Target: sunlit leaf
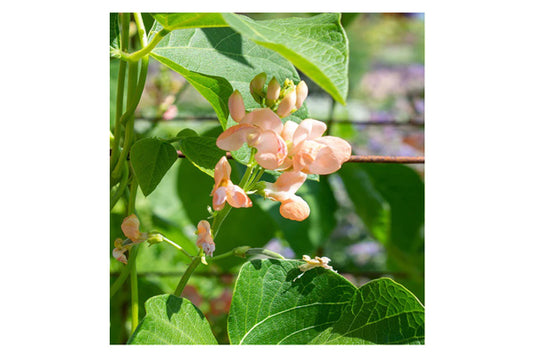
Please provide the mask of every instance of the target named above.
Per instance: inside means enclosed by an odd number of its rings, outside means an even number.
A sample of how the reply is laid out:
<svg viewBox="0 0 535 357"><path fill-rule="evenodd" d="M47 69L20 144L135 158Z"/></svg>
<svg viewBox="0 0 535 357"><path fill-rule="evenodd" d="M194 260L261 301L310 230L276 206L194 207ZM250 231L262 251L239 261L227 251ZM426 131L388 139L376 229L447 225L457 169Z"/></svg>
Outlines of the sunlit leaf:
<svg viewBox="0 0 535 357"><path fill-rule="evenodd" d="M302 274L298 267L303 262L283 260L254 260L243 265L237 280L228 321L230 344L424 344L424 308L412 293L399 284L387 278L376 279L358 288L337 273L320 268L315 268Z"/></svg>
<svg viewBox="0 0 535 357"><path fill-rule="evenodd" d="M147 313L130 338L127 344L153 344L157 345L190 344L218 344L211 330L208 322L200 310L195 307L191 302L186 299L177 297L173 295L166 294L153 297L146 301L145 308Z"/></svg>
<svg viewBox="0 0 535 357"><path fill-rule="evenodd" d="M338 102L345 104L348 88L348 43L346 35L340 23L340 14L330 13L322 14L307 18L288 18L260 21L256 21L242 15L227 13L222 16L232 28L244 36L267 48L276 51L292 63L333 97Z"/></svg>

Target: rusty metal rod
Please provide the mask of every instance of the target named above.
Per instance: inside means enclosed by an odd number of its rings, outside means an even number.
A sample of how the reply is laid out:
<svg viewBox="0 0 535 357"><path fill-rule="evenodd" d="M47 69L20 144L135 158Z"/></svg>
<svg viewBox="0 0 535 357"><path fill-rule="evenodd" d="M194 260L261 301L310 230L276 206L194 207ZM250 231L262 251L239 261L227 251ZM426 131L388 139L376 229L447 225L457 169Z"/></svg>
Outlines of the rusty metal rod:
<svg viewBox="0 0 535 357"><path fill-rule="evenodd" d="M407 163L424 164L426 159L422 156L390 156L368 155L352 155L347 162L364 163ZM181 151L177 151L178 157L181 158L185 158L185 155ZM226 153L227 159L234 159L230 153Z"/></svg>

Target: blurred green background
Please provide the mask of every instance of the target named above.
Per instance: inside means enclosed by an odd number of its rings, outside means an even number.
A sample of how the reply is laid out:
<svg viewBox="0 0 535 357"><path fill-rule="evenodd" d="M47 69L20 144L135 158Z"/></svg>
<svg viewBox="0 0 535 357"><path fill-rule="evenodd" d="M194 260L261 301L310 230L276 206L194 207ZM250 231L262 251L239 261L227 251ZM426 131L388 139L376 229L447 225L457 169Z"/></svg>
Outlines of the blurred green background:
<svg viewBox="0 0 535 357"><path fill-rule="evenodd" d="M358 286L378 277L387 276L403 284L424 303L424 165L346 163L338 173L322 178L319 182L309 181L297 192L310 204L311 216L302 223L285 220L279 215L277 203L255 197L253 208L232 211L216 242L216 256L240 245L263 246L288 258L300 258L303 254L331 257L334 269ZM336 103L333 99L301 73L309 88L309 96L306 101L311 117L328 123L329 134L349 140L356 155L424 156L424 14L344 14L341 19L349 40L349 94L346 107ZM195 232L197 221L207 218L213 179L192 166L186 159L176 162L153 193L146 198L139 190L136 205L143 231L159 231L192 253L195 249ZM184 128L190 128L209 136L216 136L222 131L210 104L177 73L151 60L145 90L137 112L135 128L139 137L171 137ZM207 316L219 343L227 343L226 320L232 295L233 283L243 259L234 258L198 268L183 294ZM160 244L140 247L137 259L141 315L145 314L143 304L148 297L163 293L172 293L186 267L186 263L173 247ZM110 344L125 343L130 333L129 284L125 283L119 292L112 298L110 308ZM120 201L113 210L110 219L110 284L117 278L122 265L111 257L114 239L123 236L119 228L125 212L124 202ZM112 60L110 66L110 126L113 127L114 109L118 60ZM258 20L292 16L310 16L314 14L262 14L246 14ZM233 175L237 177L243 168L233 162ZM145 27L150 28L153 20L150 15L144 15ZM274 180L266 174L265 180Z"/></svg>

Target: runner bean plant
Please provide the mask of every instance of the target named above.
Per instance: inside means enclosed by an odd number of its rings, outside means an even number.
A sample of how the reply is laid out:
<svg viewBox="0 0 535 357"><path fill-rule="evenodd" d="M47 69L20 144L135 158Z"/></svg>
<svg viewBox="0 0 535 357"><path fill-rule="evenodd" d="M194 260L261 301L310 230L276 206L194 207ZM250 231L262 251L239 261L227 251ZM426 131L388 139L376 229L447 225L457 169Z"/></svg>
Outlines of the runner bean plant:
<svg viewBox="0 0 535 357"><path fill-rule="evenodd" d="M221 235L231 211L251 212L267 202L278 205L278 219L299 227L323 210L321 200L310 205L299 193L305 182L325 182L323 178L344 168L352 154L352 146L344 139L327 134L325 122L310 118L306 104L309 87L296 68L339 103L345 104L348 90L348 41L338 13L319 14L309 17L256 21L246 16L229 13L180 13L150 14L154 25L147 31L142 13L110 14L110 60L119 62L114 93L110 157L110 209L116 211L120 201L126 202L120 227L121 237L114 237L110 256L122 264L121 273L112 278L110 292L112 297L130 280L130 344L218 344L210 323L197 306L183 296L189 281L198 269L234 257L242 259L233 292L227 323L228 343L233 344L420 344L424 342L424 307L417 297L401 284L389 278L377 278L358 288L332 268L330 257L315 255L317 247L304 241L298 243L303 253L301 259L291 259L255 243L255 237L263 234L261 221L243 224L243 233L251 237L250 242L233 241L233 235ZM141 137L136 131L135 114L144 90L149 64L153 59L179 74L209 102L221 125L217 135L203 135L187 127L171 137ZM209 202L191 228L196 236L194 251L173 240L171 232L143 231L143 216L138 214L139 193L148 200L181 154L192 164L197 173L211 180L210 189L191 189L195 194L185 205ZM140 316L140 291L136 263L137 253L142 246L166 245L186 262L186 268L176 271L176 287L167 294L154 295L145 301L144 316ZM163 115L174 115L179 108L167 105L168 109ZM287 239L303 240L289 234Z"/></svg>

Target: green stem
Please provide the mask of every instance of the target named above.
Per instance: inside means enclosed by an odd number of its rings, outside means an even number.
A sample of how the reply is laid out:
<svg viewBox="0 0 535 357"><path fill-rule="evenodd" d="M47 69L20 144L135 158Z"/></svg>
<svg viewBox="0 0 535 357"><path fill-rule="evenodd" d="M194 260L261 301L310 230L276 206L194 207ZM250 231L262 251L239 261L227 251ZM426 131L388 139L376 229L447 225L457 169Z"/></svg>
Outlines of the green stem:
<svg viewBox="0 0 535 357"><path fill-rule="evenodd" d="M162 29L156 33L149 43L141 49L133 53L129 54L124 51L112 50L114 54L119 56L122 60L130 62L136 62L141 58L148 55L155 47L170 31L166 29Z"/></svg>
<svg viewBox="0 0 535 357"><path fill-rule="evenodd" d="M135 330L138 324L139 314L139 308L138 285L136 259L139 246L135 245L131 248L128 263L130 272L131 290L131 303L132 325L132 332ZM133 177L130 187L130 194L128 203L127 208L127 217L135 212L135 205L137 189L138 185L135 176Z"/></svg>
<svg viewBox="0 0 535 357"><path fill-rule="evenodd" d="M110 159L110 170L114 167L119 155L119 145L122 132L122 126L120 122L120 118L123 112L124 87L126 68L126 62L120 60L116 96L116 112L114 134L114 143L112 149L112 155ZM128 48L129 28L129 13L121 13L121 23L122 27L121 32L121 50L125 52Z"/></svg>
<svg viewBox="0 0 535 357"><path fill-rule="evenodd" d="M132 333L136 329L139 319L139 307L138 286L137 273L136 260L137 252L139 248L139 245L134 245L131 250L130 253L128 264L130 268L131 296L131 303L132 325Z"/></svg>
<svg viewBox="0 0 535 357"><path fill-rule="evenodd" d="M112 285L110 289L110 298L112 298L119 289L124 283L127 279L130 271L130 267L128 265L124 265L121 272L119 276Z"/></svg>
<svg viewBox="0 0 535 357"><path fill-rule="evenodd" d="M163 236L162 235L163 241L164 241L171 245L188 257L191 261L192 260L195 258L192 256L184 250L184 249L174 242Z"/></svg>
<svg viewBox="0 0 535 357"><path fill-rule="evenodd" d="M127 216L128 216L135 213L135 203L138 185L137 180L134 175L132 179L130 186L130 194L127 209Z"/></svg>
<svg viewBox="0 0 535 357"><path fill-rule="evenodd" d="M174 295L178 297L181 295L190 277L194 271L200 263L201 262L202 250L200 250L198 255L194 257L192 261L185 272L184 273L175 290Z"/></svg>
<svg viewBox="0 0 535 357"><path fill-rule="evenodd" d="M134 121L132 120L127 123L125 132L125 136L123 145L123 149L120 154L118 161L112 173L112 179L118 179L120 176L123 166L123 165L126 160L129 150L134 134ZM128 70L128 84L127 107L130 108L133 102L136 89L137 79L137 74L138 62L134 63L130 63ZM116 123L116 125L120 125L120 123Z"/></svg>
<svg viewBox="0 0 535 357"><path fill-rule="evenodd" d="M123 175L120 183L118 187L110 201L110 210L112 210L122 195L128 183L129 171L127 161L126 163L125 161L123 170Z"/></svg>

